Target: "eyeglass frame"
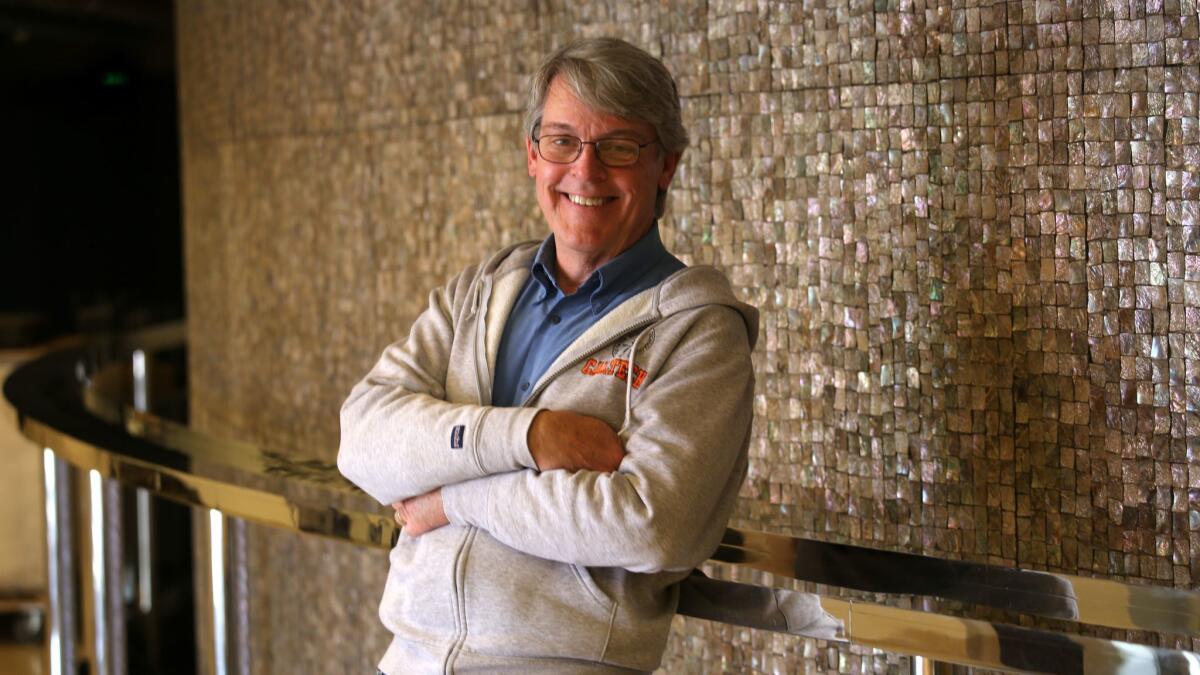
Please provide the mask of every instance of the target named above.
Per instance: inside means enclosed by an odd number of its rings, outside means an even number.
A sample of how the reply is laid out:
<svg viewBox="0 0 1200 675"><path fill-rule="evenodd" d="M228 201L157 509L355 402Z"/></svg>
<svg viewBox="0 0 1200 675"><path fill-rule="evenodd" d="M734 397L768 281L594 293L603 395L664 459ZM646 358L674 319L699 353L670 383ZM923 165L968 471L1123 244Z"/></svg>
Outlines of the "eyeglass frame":
<svg viewBox="0 0 1200 675"><path fill-rule="evenodd" d="M597 160L607 168L626 168L637 164L640 159L641 150L647 146L656 143L662 144L660 139L656 138L644 143L637 143L636 139L619 137L615 138L607 138L591 141L587 141L571 134L544 134L540 136L534 135L541 131L540 124L529 137L537 151L539 158L557 165L568 165L573 163L581 157L585 145L594 145ZM559 137L572 138L579 142L578 152L571 160L563 162L550 159L543 154L540 147L540 140L547 137ZM627 141L635 143L638 149L637 154L629 164L611 165L603 160L599 148L599 143L616 140Z"/></svg>

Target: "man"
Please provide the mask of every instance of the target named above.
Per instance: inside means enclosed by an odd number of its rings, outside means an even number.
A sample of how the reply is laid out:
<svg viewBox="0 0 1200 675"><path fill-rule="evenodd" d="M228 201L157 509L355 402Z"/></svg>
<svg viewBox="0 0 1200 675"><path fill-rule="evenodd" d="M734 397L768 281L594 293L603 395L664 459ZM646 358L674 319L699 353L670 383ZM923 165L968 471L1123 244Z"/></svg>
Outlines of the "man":
<svg viewBox="0 0 1200 675"><path fill-rule="evenodd" d="M526 120L527 167L551 233L547 240L506 248L431 293L429 307L416 321L407 340L393 344L343 405L339 469L375 499L394 506L403 530L395 549L379 615L395 637L378 668L389 675L416 672L612 673L653 670L659 665L683 578L713 552L723 532L745 473L752 412L753 377L750 354L756 335L757 311L735 299L724 276L710 267L686 267L664 249L656 224L687 140L674 81L661 63L635 46L600 38L571 44L549 57L533 78Z"/></svg>

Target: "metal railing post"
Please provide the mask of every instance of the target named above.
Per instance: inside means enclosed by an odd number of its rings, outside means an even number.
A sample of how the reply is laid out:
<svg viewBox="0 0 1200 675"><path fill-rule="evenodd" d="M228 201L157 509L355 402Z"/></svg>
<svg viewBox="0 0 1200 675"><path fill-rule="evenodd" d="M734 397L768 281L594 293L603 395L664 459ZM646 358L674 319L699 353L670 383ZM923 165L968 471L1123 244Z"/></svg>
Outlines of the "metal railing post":
<svg viewBox="0 0 1200 675"><path fill-rule="evenodd" d="M64 631L64 625L71 625L66 622L69 584L64 584L64 578L70 580L70 574L64 574L65 549L70 547L69 532L63 526L63 518L61 506L60 463L51 449L45 447L43 454L44 517L46 526L46 555L48 595L48 610L46 668L49 675L63 675L66 671L63 665L73 663L72 637Z"/></svg>

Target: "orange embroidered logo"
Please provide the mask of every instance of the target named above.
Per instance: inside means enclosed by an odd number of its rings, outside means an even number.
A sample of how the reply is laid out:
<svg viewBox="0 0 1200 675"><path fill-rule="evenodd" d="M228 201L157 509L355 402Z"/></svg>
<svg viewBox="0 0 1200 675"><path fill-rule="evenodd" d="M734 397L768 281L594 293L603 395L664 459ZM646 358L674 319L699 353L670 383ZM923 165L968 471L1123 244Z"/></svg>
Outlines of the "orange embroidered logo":
<svg viewBox="0 0 1200 675"><path fill-rule="evenodd" d="M605 361L589 358L582 368L581 373L587 375L610 375L624 381L628 378L629 362L625 359L615 358ZM639 388L648 374L645 370L634 364L634 378L632 382L632 388Z"/></svg>

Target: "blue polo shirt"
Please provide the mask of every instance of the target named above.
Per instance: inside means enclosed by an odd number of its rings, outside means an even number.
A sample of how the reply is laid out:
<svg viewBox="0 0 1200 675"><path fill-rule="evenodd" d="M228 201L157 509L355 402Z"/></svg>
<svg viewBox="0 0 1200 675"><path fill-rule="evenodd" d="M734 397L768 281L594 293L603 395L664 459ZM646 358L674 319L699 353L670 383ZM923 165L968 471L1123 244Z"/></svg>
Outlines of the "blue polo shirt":
<svg viewBox="0 0 1200 675"><path fill-rule="evenodd" d="M645 235L631 247L593 272L574 294L564 295L556 281L556 250L553 234L543 241L531 266L531 272L506 323L497 358L491 405L508 407L520 405L543 374L568 345L609 312L634 295L655 285L686 266L666 250L660 238L656 222Z"/></svg>

